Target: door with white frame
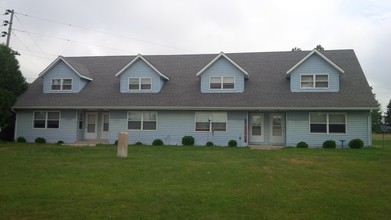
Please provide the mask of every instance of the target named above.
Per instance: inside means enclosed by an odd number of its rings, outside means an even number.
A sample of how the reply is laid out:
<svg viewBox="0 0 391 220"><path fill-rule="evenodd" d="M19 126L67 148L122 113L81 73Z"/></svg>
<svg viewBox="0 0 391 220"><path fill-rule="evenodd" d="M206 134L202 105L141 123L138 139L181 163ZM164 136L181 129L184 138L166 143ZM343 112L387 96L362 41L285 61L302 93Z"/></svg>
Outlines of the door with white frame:
<svg viewBox="0 0 391 220"><path fill-rule="evenodd" d="M285 143L285 114L283 113L271 113L270 116L270 143L276 145L284 145Z"/></svg>
<svg viewBox="0 0 391 220"><path fill-rule="evenodd" d="M107 139L108 139L109 123L109 113L107 112L103 112L102 114L102 118L101 122L102 120L101 131L101 135L100 139L106 140Z"/></svg>
<svg viewBox="0 0 391 220"><path fill-rule="evenodd" d="M97 139L97 131L98 113L96 112L87 112L85 113L86 125L84 135L85 139Z"/></svg>
<svg viewBox="0 0 391 220"><path fill-rule="evenodd" d="M264 142L264 114L262 113L250 113L249 116L249 143L260 143Z"/></svg>

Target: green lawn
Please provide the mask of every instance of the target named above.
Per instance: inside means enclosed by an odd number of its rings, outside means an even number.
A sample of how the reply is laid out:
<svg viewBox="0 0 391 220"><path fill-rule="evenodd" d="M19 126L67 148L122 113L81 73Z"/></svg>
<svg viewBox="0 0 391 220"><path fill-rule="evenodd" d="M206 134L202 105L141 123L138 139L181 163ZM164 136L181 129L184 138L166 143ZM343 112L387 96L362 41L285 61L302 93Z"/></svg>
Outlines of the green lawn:
<svg viewBox="0 0 391 220"><path fill-rule="evenodd" d="M374 135L374 148L357 150L347 149L328 150L320 149L253 150L246 148L195 147L173 147L129 146L129 158L116 158L116 147L110 146L84 147L72 147L52 145L26 144L0 144L0 219L193 219L389 219L391 215L391 136L387 135L386 146L382 147L381 135Z"/></svg>

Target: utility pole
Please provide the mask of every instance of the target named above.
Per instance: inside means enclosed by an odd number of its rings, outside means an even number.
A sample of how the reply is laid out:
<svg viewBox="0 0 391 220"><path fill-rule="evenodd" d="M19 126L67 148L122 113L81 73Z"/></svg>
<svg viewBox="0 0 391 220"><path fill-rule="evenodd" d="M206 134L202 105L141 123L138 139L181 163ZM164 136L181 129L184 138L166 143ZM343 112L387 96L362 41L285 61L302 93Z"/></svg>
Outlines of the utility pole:
<svg viewBox="0 0 391 220"><path fill-rule="evenodd" d="M10 39L12 30L13 18L14 14L14 10L11 10L7 9L5 13L5 15L11 14L11 16L10 21L5 20L4 22L3 20L3 25L5 26L9 25L8 32L2 32L2 37L7 36L6 46L9 48Z"/></svg>

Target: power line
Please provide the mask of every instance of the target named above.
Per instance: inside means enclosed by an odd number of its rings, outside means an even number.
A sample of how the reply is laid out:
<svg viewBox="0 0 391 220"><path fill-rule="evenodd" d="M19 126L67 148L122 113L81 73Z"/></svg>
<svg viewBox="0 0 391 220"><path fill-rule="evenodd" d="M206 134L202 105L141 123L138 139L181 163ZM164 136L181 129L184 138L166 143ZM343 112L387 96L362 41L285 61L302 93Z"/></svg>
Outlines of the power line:
<svg viewBox="0 0 391 220"><path fill-rule="evenodd" d="M197 53L196 52L189 50L164 44L154 42L141 39L135 38L129 36L118 34L116 34L108 32L90 28L78 25L63 22L37 16L30 15L17 12L14 13L16 14L27 17L41 20L62 25L73 28L77 28L86 30L99 33L128 39L154 45L162 47L189 52L193 53Z"/></svg>
<svg viewBox="0 0 391 220"><path fill-rule="evenodd" d="M134 51L126 50L122 49L105 46L92 44L87 42L80 41L66 38L63 38L55 36L39 33L31 32L23 30L15 29L13 30L16 31L28 34L39 35L45 37L51 38L68 42L73 43L84 45L92 46L97 47L109 49L114 50L122 51L128 53L137 53Z"/></svg>

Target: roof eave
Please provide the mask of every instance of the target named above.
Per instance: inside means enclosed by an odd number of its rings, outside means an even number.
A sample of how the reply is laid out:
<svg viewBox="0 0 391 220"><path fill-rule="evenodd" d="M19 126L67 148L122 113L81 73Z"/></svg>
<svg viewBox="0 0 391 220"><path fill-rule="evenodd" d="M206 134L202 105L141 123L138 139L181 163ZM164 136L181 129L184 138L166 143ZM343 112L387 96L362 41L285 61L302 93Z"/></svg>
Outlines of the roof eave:
<svg viewBox="0 0 391 220"><path fill-rule="evenodd" d="M226 59L233 65L241 71L244 75L247 80L249 77L249 75L247 71L245 70L235 62L227 56L224 52L220 52L214 59L205 66L198 72L197 72L196 76L198 76L198 77L204 72L213 64L220 58L223 57Z"/></svg>
<svg viewBox="0 0 391 220"><path fill-rule="evenodd" d="M85 76L80 73L71 65L66 61L66 59L60 55L57 59L53 61L50 65L41 72L38 76L39 77L43 76L49 72L58 62L62 61L73 71L81 78L91 81L93 81L93 79Z"/></svg>

